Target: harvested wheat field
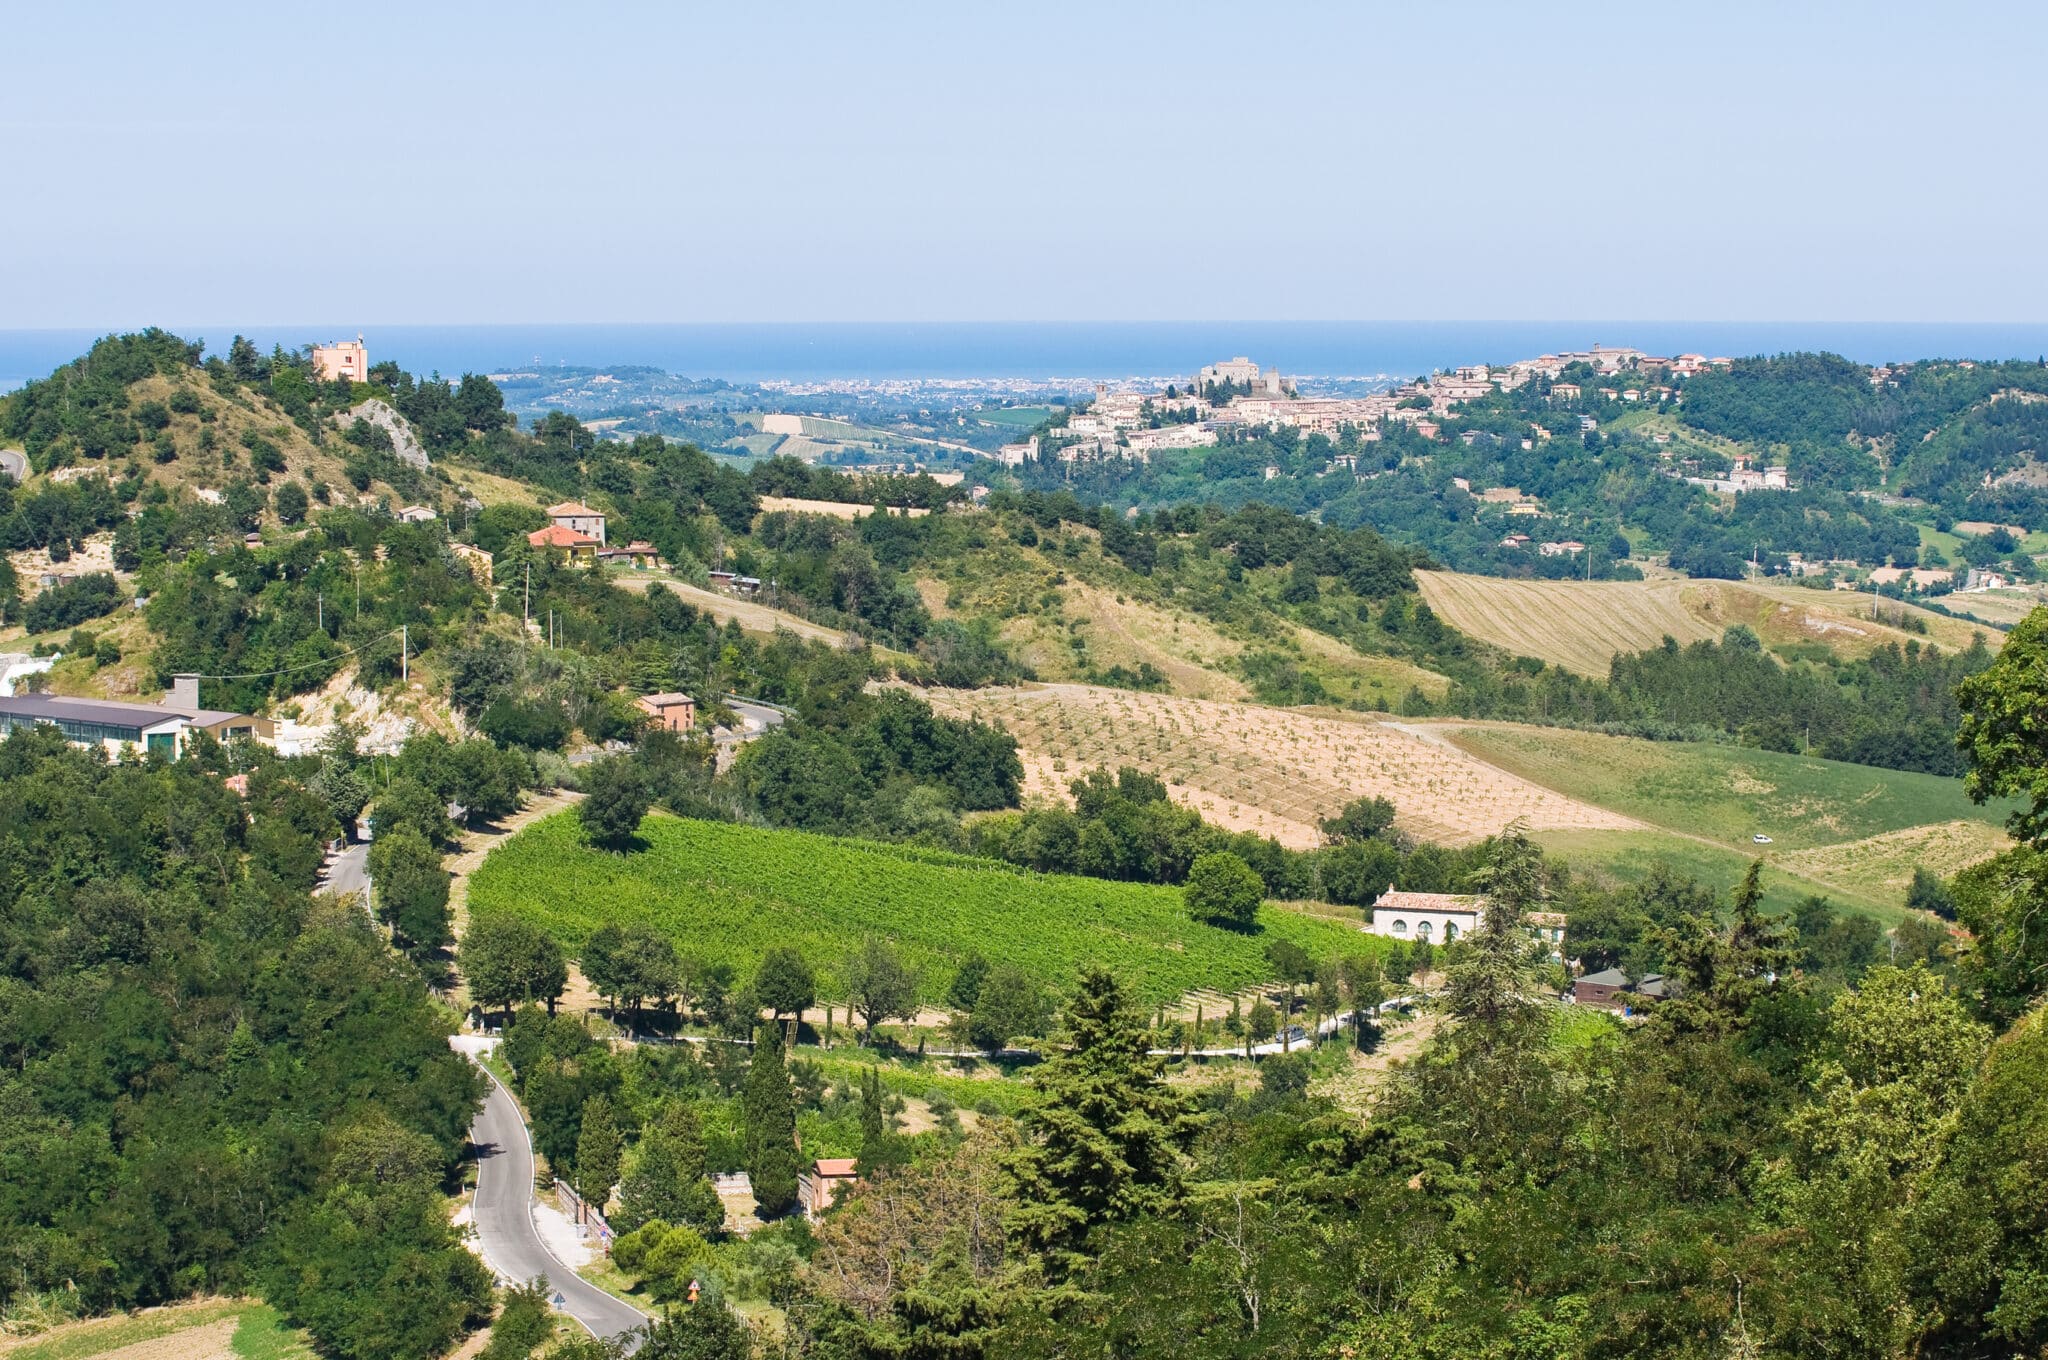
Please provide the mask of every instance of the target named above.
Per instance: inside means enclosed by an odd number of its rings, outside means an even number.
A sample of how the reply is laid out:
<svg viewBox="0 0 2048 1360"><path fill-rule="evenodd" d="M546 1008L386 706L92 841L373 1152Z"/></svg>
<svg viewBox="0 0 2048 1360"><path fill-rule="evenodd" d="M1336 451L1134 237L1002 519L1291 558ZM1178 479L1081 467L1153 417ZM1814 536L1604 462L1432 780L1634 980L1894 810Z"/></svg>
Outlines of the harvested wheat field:
<svg viewBox="0 0 2048 1360"><path fill-rule="evenodd" d="M1642 823L1537 785L1450 746L1380 723L1242 704L1065 684L982 691L930 691L929 698L940 711L999 724L1016 736L1037 792L1093 768L1138 767L1165 781L1174 799L1222 826L1267 835L1298 849L1318 844L1317 822L1357 797L1384 796L1394 803L1401 828L1421 838L1453 844L1482 840L1520 816L1535 830L1636 829Z"/></svg>
<svg viewBox="0 0 2048 1360"><path fill-rule="evenodd" d="M1431 608L1459 631L1508 650L1596 678L1606 677L1613 655L1656 648L1668 636L1682 644L1718 638L1735 623L1753 628L1768 646L1818 644L1847 657L1863 656L1887 643L1931 642L1956 651L1966 647L1983 628L1895 602L1776 583L1670 579L1629 582L1536 581L1419 570L1415 575L1421 592ZM1871 616L1874 607L1895 618L1912 618L1927 626L1924 636ZM1990 634L1986 645L1997 647L1999 638Z"/></svg>
<svg viewBox="0 0 2048 1360"><path fill-rule="evenodd" d="M1904 899L1916 866L1944 878L2014 847L2004 830L1980 821L1954 820L1906 828L1846 843L1800 850L1780 857L1780 865L1788 871L1826 882L1839 884L1881 899Z"/></svg>

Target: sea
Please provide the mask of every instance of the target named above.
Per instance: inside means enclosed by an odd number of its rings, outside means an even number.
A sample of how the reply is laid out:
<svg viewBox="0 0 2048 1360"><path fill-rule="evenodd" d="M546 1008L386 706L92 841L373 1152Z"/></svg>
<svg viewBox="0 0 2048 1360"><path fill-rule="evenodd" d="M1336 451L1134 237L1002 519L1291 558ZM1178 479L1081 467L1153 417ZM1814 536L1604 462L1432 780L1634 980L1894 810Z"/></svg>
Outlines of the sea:
<svg viewBox="0 0 2048 1360"><path fill-rule="evenodd" d="M381 325L358 319L295 325L219 324L168 327L221 352L234 333L246 334L266 350L364 334L374 362L390 358L414 373L504 372L546 366L592 367L649 366L681 376L737 382L938 379L1102 380L1187 374L1203 364L1241 355L1299 377L1412 377L1467 363L1503 363L1561 349L1627 345L1658 354L1750 355L1819 349L1868 363L1935 358L2036 358L2048 353L2048 324L1598 321L1300 322L1296 321L426 325ZM10 390L84 352L101 330L0 330L0 391Z"/></svg>

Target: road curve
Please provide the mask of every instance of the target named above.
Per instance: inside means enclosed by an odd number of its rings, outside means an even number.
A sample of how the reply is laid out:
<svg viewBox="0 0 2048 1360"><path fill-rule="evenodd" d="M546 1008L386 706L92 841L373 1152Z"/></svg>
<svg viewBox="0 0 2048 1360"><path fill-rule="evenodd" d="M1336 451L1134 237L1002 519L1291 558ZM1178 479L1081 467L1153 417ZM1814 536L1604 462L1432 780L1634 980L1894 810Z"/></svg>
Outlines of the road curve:
<svg viewBox="0 0 2048 1360"><path fill-rule="evenodd" d="M485 1262L503 1280L520 1283L545 1276L554 1305L600 1338L613 1338L647 1325L651 1319L623 1301L584 1280L550 1253L533 1222L532 1209L535 1163L529 1136L518 1105L511 1095L486 1071L491 1090L471 1129L471 1139L478 1156L478 1184L474 1203L475 1221Z"/></svg>

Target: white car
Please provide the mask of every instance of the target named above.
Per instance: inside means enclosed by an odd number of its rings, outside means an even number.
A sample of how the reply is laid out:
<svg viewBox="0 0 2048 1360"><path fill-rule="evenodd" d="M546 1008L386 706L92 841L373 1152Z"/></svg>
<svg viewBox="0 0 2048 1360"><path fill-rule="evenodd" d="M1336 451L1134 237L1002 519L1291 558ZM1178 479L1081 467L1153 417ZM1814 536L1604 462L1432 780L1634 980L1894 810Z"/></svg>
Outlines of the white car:
<svg viewBox="0 0 2048 1360"><path fill-rule="evenodd" d="M1773 838L1768 835L1761 833L1756 833L1752 838L1754 844L1768 844L1773 843Z"/></svg>

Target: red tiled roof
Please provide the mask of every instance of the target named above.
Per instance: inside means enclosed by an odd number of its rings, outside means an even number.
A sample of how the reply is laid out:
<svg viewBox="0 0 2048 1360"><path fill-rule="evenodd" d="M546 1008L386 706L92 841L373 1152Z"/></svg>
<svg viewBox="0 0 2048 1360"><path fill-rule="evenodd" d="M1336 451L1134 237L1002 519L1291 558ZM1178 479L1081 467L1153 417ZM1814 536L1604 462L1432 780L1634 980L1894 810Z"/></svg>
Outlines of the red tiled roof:
<svg viewBox="0 0 2048 1360"><path fill-rule="evenodd" d="M1395 891L1390 890L1379 897L1373 905L1377 909L1435 912L1478 912L1481 908L1482 898L1476 895Z"/></svg>
<svg viewBox="0 0 2048 1360"><path fill-rule="evenodd" d="M603 517L603 513L579 502L564 502L549 507L545 513L552 517Z"/></svg>
<svg viewBox="0 0 2048 1360"><path fill-rule="evenodd" d="M560 525L551 525L545 528L534 531L528 535L529 543L537 547L571 548L585 546L598 546L598 540L587 535Z"/></svg>
<svg viewBox="0 0 2048 1360"><path fill-rule="evenodd" d="M830 1178L848 1178L856 1176L857 1158L822 1158L816 1160L814 1164L815 1175Z"/></svg>

